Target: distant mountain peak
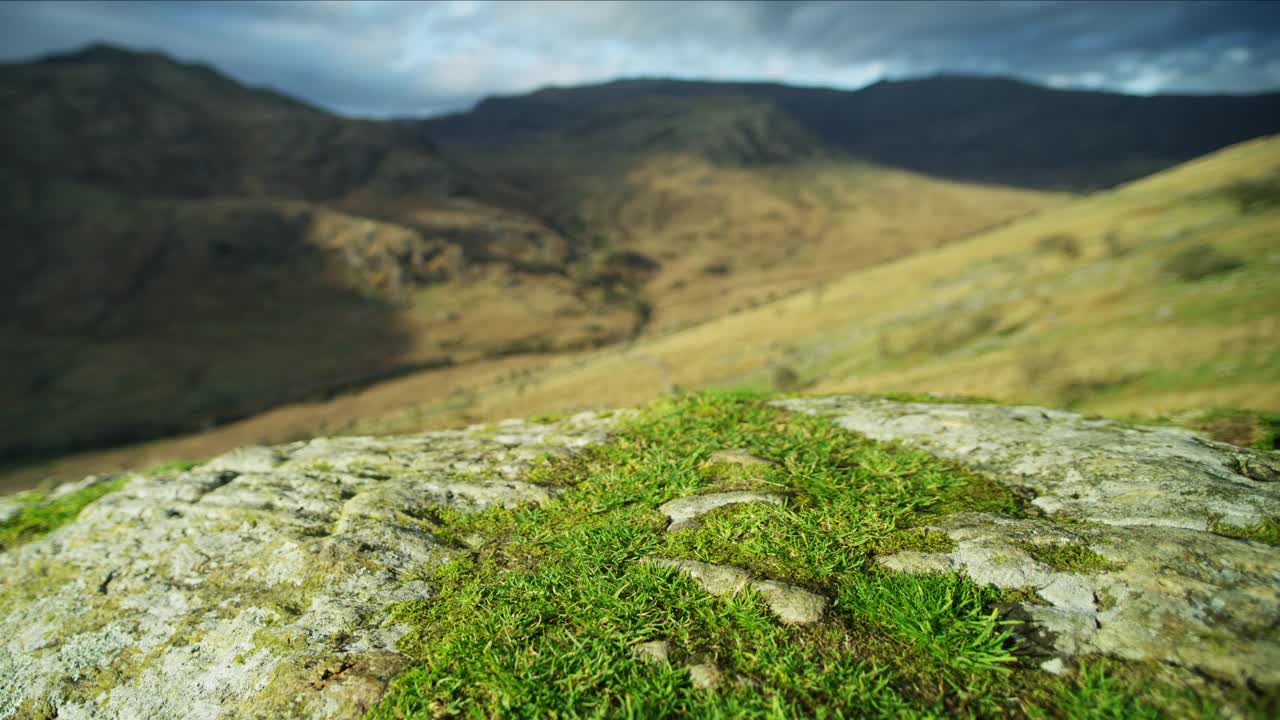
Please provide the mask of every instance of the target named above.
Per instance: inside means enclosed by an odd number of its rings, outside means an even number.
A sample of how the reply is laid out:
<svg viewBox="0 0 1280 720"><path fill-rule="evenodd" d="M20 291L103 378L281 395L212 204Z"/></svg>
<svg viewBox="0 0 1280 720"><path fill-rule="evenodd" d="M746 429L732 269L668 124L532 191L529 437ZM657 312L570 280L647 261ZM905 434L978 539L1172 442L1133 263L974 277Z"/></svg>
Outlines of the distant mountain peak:
<svg viewBox="0 0 1280 720"><path fill-rule="evenodd" d="M40 64L96 64L125 65L158 60L176 63L174 59L161 51L153 50L135 50L105 43L92 43L77 50L47 55L35 61Z"/></svg>

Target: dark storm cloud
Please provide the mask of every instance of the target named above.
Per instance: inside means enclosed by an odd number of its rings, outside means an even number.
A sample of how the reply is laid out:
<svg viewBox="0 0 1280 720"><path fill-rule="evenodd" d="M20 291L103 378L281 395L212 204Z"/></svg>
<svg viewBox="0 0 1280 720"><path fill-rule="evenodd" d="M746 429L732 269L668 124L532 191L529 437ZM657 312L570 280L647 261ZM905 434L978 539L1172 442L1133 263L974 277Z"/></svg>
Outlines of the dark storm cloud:
<svg viewBox="0 0 1280 720"><path fill-rule="evenodd" d="M854 88L882 78L949 72L1012 75L1057 86L1102 88L1131 92L1253 92L1280 88L1280 11L1268 2L729 2L293 2L289 1L55 2L0 2L0 60L17 60L98 41L152 49L213 65L248 83L268 85L341 112L372 115L423 114L464 107L483 95L636 76L766 80Z"/></svg>

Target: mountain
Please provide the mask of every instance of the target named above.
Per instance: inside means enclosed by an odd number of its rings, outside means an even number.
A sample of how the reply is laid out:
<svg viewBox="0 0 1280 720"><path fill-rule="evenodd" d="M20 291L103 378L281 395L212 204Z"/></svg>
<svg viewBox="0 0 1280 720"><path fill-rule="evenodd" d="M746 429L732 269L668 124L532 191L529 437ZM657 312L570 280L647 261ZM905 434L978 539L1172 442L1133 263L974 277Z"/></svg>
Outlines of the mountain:
<svg viewBox="0 0 1280 720"><path fill-rule="evenodd" d="M1280 93L1245 96L1133 96L1106 92L1048 89L1012 79L945 75L918 79L880 82L856 91L756 83L728 83L641 79L572 88L551 88L524 95L493 98L480 102L472 111L429 120L425 125L440 142L481 143L519 133L574 132L614 106L644 98L651 102L734 96L766 103L825 144L871 162L938 177L1050 190L1090 191L1133 180L1241 141L1280 131Z"/></svg>
<svg viewBox="0 0 1280 720"><path fill-rule="evenodd" d="M0 481L22 488L49 476L72 479L108 468L146 467L164 461L201 459L250 442L276 442L319 434L386 434L496 421L515 416L553 417L610 408L705 388L884 394L906 399L985 398L1138 418L1147 423L1186 425L1222 441L1275 450L1280 439L1280 293L1273 278L1280 263L1280 135L1244 143L1125 186L1064 203L993 230L828 280L796 294L681 330L639 337L632 343L545 359L509 358L395 378L328 402L293 405L187 437L77 455L0 475Z"/></svg>

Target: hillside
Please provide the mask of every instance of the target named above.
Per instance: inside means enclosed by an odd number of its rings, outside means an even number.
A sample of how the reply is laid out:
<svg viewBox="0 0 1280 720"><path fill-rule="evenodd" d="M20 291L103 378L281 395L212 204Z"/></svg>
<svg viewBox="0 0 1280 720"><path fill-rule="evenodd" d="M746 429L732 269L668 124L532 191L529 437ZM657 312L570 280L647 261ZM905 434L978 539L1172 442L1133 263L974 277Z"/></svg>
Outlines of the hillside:
<svg viewBox="0 0 1280 720"><path fill-rule="evenodd" d="M10 470L5 478L19 488L49 476L72 478L103 468L140 467L171 460L202 458L240 445L324 434L399 432L462 425L505 417L607 408L705 387L884 393L888 391L957 394L1180 422L1241 444L1273 443L1280 432L1279 294L1271 278L1278 266L1280 138L1266 138L1237 146L1136 183L1078 200L973 238L845 276L799 293L704 324L641 338L632 344L547 359L516 357L414 374L331 400L285 406L206 432Z"/></svg>
<svg viewBox="0 0 1280 720"><path fill-rule="evenodd" d="M630 339L647 332L705 321L838 274L945 242L1058 202L1060 195L950 183L881 168L842 156L764 102L711 98L623 104L595 117L590 130L535 153L518 137L486 154L445 151L419 123L346 120L270 91L245 87L209 68L156 55L97 46L32 63L0 67L0 96L7 106L0 141L1 219L12 231L0 243L4 340L14 358L2 388L0 457L12 460L199 430L291 402L313 399L424 368L462 366L497 357L574 351Z"/></svg>
<svg viewBox="0 0 1280 720"><path fill-rule="evenodd" d="M1280 136L1245 143L1109 192L1095 194L973 238L859 272L786 299L636 345L558 361L541 371L514 375L503 385L477 390L464 411L476 418L626 404L672 390L716 386L870 392L905 391L969 395L1102 412L1148 416L1215 407L1280 411L1280 289L1273 280L1280 258L1276 239L1280 226ZM424 403L392 419L352 418L351 428L363 433L456 421L458 406ZM570 388L593 388L590 400L574 398Z"/></svg>

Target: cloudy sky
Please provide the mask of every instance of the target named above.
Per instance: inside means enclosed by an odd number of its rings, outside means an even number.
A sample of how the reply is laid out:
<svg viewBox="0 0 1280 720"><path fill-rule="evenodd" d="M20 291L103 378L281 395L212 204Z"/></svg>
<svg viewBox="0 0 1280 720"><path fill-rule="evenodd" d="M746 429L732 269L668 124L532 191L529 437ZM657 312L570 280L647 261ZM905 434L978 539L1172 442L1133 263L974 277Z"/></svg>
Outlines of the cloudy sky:
<svg viewBox="0 0 1280 720"><path fill-rule="evenodd" d="M1280 89L1280 2L1054 2L847 2L788 0L777 2L606 2L494 2L470 0L423 2L360 0L239 2L232 0L59 2L0 2L0 61L17 61L98 42L164 51L183 59L208 63L247 83L270 86L341 113L372 116L425 115L466 108L482 96L640 76L773 81L854 89L878 80L945 72L1011 75L1059 87L1101 88L1125 92L1255 92Z"/></svg>

